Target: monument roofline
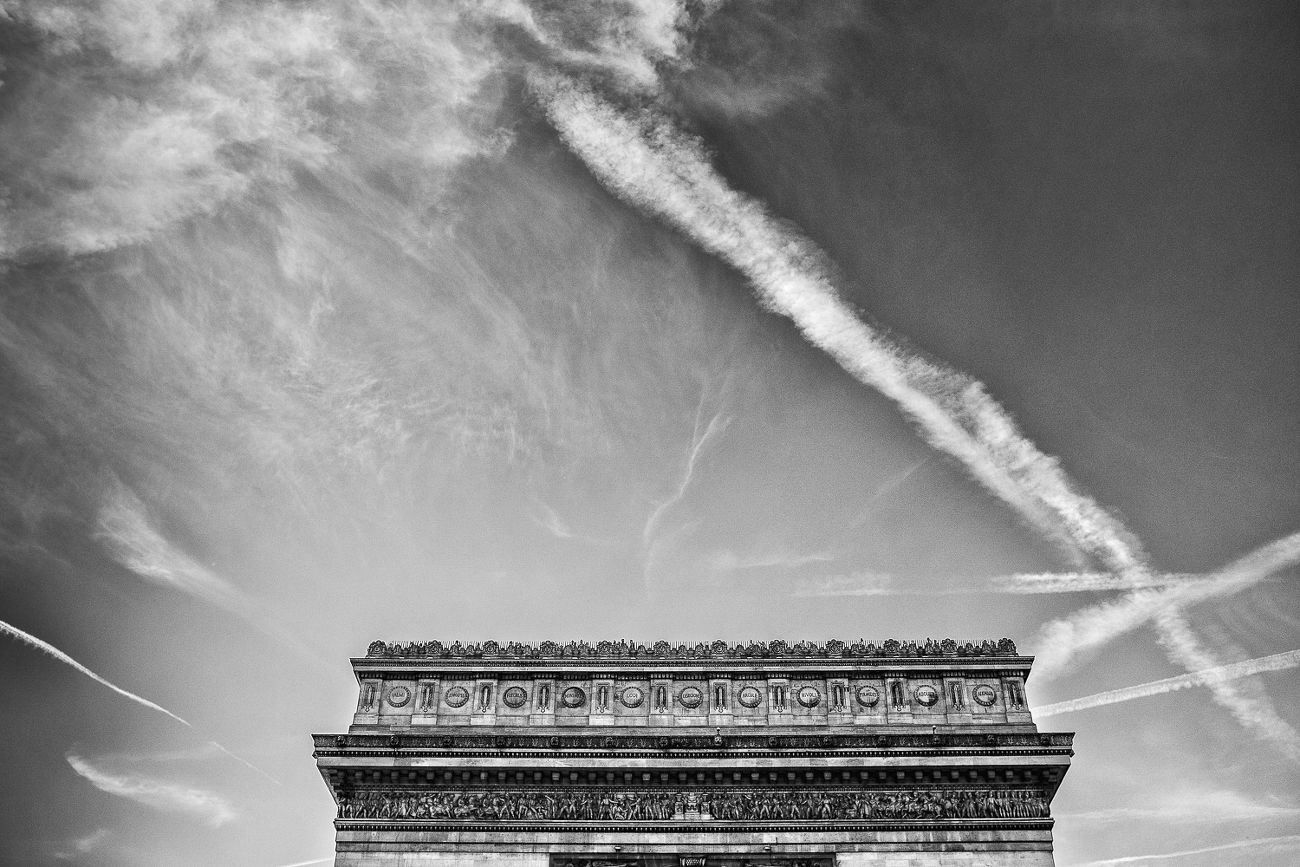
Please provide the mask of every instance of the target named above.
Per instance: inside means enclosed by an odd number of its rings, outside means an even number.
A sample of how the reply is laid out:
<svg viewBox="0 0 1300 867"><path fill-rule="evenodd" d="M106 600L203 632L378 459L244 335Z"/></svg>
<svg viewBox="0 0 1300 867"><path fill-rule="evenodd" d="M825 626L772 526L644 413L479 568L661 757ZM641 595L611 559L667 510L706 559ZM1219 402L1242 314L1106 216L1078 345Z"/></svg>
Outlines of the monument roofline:
<svg viewBox="0 0 1300 867"><path fill-rule="evenodd" d="M584 662L601 660L646 662L677 661L708 663L741 663L759 661L849 660L874 659L908 661L920 659L959 660L996 658L1024 663L1033 659L1019 655L1014 642L1008 638L960 642L950 638L938 640L928 638L922 641L904 641L889 639L879 643L860 640L850 643L833 639L823 643L774 641L733 643L720 640L691 643L672 643L662 640L649 644L626 641L545 641L533 643L487 641L466 643L454 641L449 644L436 640L421 642L371 642L365 657L354 658L354 662L373 659L483 660Z"/></svg>

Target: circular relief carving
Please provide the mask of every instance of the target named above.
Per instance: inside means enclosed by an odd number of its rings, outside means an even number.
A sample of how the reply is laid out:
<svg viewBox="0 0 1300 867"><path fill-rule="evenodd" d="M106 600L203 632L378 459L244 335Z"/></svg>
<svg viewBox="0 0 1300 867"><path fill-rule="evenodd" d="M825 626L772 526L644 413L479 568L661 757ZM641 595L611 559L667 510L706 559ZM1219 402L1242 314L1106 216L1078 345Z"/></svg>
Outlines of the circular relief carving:
<svg viewBox="0 0 1300 867"><path fill-rule="evenodd" d="M687 687L680 692L678 696L678 700L681 705L686 708L691 709L699 707L702 703L703 695L700 689L693 687Z"/></svg>
<svg viewBox="0 0 1300 867"><path fill-rule="evenodd" d="M407 704L411 698L411 692L406 686L396 686L389 691L387 697L388 704L393 707L401 707Z"/></svg>
<svg viewBox="0 0 1300 867"><path fill-rule="evenodd" d="M762 694L760 690L751 686L742 688L738 695L738 700L741 705L747 708L754 708L758 706L762 699Z"/></svg>
<svg viewBox="0 0 1300 867"><path fill-rule="evenodd" d="M879 691L870 686L862 686L857 689L856 695L858 703L865 707L875 707L878 703L880 699Z"/></svg>
<svg viewBox="0 0 1300 867"><path fill-rule="evenodd" d="M937 692L932 686L924 685L917 688L914 692L914 696L917 702L925 707L933 707L937 702L939 697Z"/></svg>
<svg viewBox="0 0 1300 867"><path fill-rule="evenodd" d="M515 686L507 689L503 694L502 699L505 705L511 708L518 708L524 705L527 700L527 692L521 687Z"/></svg>
<svg viewBox="0 0 1300 867"><path fill-rule="evenodd" d="M805 686L798 691L797 696L798 702L805 707L810 708L816 707L821 702L821 694L817 689L811 686Z"/></svg>
<svg viewBox="0 0 1300 867"><path fill-rule="evenodd" d="M444 701L449 707L458 708L465 705L469 699L469 693L465 688L457 686L447 690L444 696Z"/></svg>
<svg viewBox="0 0 1300 867"><path fill-rule="evenodd" d="M643 703L644 697L644 692L639 688L635 686L630 686L623 689L619 696L620 703L629 708L634 708L638 707Z"/></svg>
<svg viewBox="0 0 1300 867"><path fill-rule="evenodd" d="M997 693L995 689L988 685L979 685L972 690L972 695L975 701L981 705L986 707L991 706L996 702L997 697Z"/></svg>
<svg viewBox="0 0 1300 867"><path fill-rule="evenodd" d="M574 686L564 690L561 697L561 701L564 706L570 708L577 708L583 706L586 701L586 695L585 691L578 687Z"/></svg>

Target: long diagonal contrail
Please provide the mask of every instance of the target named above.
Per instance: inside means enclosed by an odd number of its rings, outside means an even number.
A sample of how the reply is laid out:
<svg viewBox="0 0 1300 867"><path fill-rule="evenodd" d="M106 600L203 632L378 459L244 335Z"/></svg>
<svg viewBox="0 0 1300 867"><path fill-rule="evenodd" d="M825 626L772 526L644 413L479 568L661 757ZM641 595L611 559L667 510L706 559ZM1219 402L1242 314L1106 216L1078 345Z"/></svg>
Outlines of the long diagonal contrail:
<svg viewBox="0 0 1300 867"><path fill-rule="evenodd" d="M0 620L0 631L29 645L66 664L117 693L143 706L159 712L188 727L193 727L190 723L162 706L118 686L94 672L54 646L30 634Z"/></svg>
<svg viewBox="0 0 1300 867"><path fill-rule="evenodd" d="M126 698L149 709L157 711L192 729L193 725L183 718L158 704L118 686L85 666L67 654L47 642L0 620L0 632L8 635L62 662ZM278 779L215 741L209 741L222 753L278 785L283 785Z"/></svg>
<svg viewBox="0 0 1300 867"><path fill-rule="evenodd" d="M1140 684L1046 705L1032 710L1036 719L1129 701L1223 681L1229 681L1265 672L1290 669L1300 667L1300 649L1285 652Z"/></svg>
<svg viewBox="0 0 1300 867"><path fill-rule="evenodd" d="M607 188L633 205L668 222L744 274L766 307L791 319L810 342L832 356L850 375L893 401L933 447L957 459L979 483L1018 512L1028 523L1113 573L1137 580L1151 573L1138 541L1121 523L1075 486L1053 458L1043 453L1019 431L1011 417L977 380L907 351L865 323L834 289L831 267L817 246L775 218L758 202L730 188L710 164L702 145L649 108L633 115L618 108L581 83L564 75L535 72L528 82L561 138ZM1246 699L1228 682L1211 685L1214 697L1246 725L1300 757L1300 736L1279 718L1265 698ZM1218 664L1176 610L1167 610L1150 618L1169 657L1190 671Z"/></svg>
<svg viewBox="0 0 1300 867"><path fill-rule="evenodd" d="M1088 862L1074 867L1117 867L1124 865L1186 857L1217 852L1254 848L1290 849L1300 847L1300 834L1242 840L1201 848L1146 855L1129 856Z"/></svg>

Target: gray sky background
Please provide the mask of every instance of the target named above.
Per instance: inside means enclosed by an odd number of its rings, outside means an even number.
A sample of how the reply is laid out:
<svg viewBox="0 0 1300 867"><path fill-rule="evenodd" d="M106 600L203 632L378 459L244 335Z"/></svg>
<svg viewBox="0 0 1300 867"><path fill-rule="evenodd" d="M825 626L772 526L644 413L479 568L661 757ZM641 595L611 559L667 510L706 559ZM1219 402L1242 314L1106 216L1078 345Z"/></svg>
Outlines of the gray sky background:
<svg viewBox="0 0 1300 867"><path fill-rule="evenodd" d="M0 620L60 649L101 676L189 721L188 728L15 639L0 643L6 781L0 800L0 862L117 865L286 865L330 856L332 810L306 735L345 728L356 698L347 660L374 639L1012 638L1046 663L1028 686L1035 707L1187 673L1191 639L1218 665L1296 650L1300 624L1294 538L1252 580L1187 601L1170 620L1112 635L1106 628L1149 599L1110 589L1041 594L1006 593L1008 575L1098 573L1097 583L1193 581L1300 529L1300 138L1300 19L1291 3L670 3L0 0ZM1233 680L1231 702L1203 686L1043 718L1042 728L1078 731L1076 762L1055 802L1058 864L1292 865L1300 854L1300 700L1295 667ZM1031 441L1126 530L1139 565L1120 569L1067 520L1040 521L979 481L877 389L863 385L753 288L782 248L798 273L828 276L843 304L901 347L981 381ZM674 175L644 175L637 146L654 126ZM1094 648L1066 660L1084 641L1079 611L1104 603ZM944 407L958 392L926 380Z"/></svg>

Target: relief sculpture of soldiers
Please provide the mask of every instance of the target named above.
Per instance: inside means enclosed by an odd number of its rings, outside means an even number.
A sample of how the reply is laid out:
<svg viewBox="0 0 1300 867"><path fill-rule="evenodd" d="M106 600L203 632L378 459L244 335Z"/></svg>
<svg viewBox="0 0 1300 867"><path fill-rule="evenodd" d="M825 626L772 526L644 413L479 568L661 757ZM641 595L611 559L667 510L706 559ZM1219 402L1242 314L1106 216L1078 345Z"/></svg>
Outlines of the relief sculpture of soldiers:
<svg viewBox="0 0 1300 867"><path fill-rule="evenodd" d="M516 820L525 819L582 820L685 820L689 802L700 820L871 820L875 819L908 820L979 818L1046 818L1048 804L1041 791L978 791L968 790L904 791L887 793L841 792L633 792L615 791L579 792L560 790L545 792L403 792L364 790L340 794L338 812L339 818Z"/></svg>

